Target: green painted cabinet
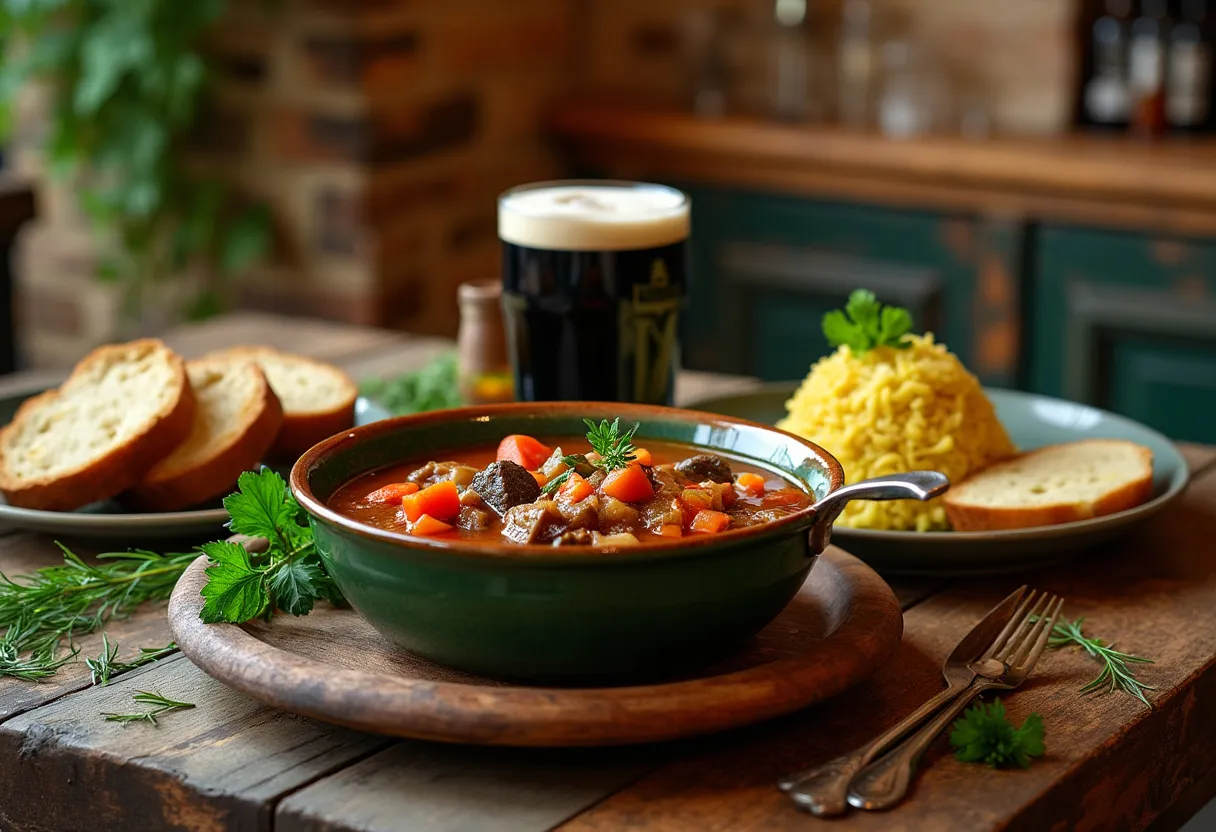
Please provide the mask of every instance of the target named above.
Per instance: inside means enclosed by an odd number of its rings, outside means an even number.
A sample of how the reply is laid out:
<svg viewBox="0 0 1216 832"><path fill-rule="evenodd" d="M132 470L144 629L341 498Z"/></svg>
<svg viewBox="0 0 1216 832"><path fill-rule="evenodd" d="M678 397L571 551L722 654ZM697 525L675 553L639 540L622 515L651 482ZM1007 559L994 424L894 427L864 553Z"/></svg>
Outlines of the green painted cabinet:
<svg viewBox="0 0 1216 832"><path fill-rule="evenodd" d="M1144 422L1174 438L1216 443L1216 241L1159 239L1144 235L1047 226L1036 235L1030 297L1032 329L1028 353L1031 385L1034 390L1097 405Z"/></svg>
<svg viewBox="0 0 1216 832"><path fill-rule="evenodd" d="M825 311L840 307L853 288L868 287L885 300L911 309L918 329L935 331L989 382L1008 385L1016 382L1016 333L1009 331L1016 319L1017 292L1013 285L1021 252L1020 229L1010 224L981 222L969 217L898 211L772 195L686 187L693 200L692 284L683 340L687 367L751 374L770 380L801 378L814 360L829 352L819 324ZM1010 343L990 349L984 339L993 332Z"/></svg>

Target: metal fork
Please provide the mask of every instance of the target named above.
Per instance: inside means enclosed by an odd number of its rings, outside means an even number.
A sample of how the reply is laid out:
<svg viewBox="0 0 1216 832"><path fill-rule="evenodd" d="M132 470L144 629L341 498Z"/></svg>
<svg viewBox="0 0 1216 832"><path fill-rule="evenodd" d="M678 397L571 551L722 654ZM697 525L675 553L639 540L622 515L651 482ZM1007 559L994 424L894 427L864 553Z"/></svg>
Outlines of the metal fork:
<svg viewBox="0 0 1216 832"><path fill-rule="evenodd" d="M821 817L843 814L848 810L847 795L852 779L866 766L960 695L976 678L970 665L985 657L998 637L1006 636L1009 623L1018 612L1027 587L1022 586L993 608L958 644L944 662L942 672L947 686L915 711L870 742L825 764L786 776L778 784L799 807Z"/></svg>
<svg viewBox="0 0 1216 832"><path fill-rule="evenodd" d="M1033 590L1019 606L1018 610L986 655L971 666L977 675L971 686L939 715L882 758L863 770L853 782L848 798L849 805L868 810L880 810L893 807L906 796L918 760L941 732L947 728L973 699L988 690L1015 688L1024 682L1043 653L1063 603L1062 598L1044 593L1035 598Z"/></svg>

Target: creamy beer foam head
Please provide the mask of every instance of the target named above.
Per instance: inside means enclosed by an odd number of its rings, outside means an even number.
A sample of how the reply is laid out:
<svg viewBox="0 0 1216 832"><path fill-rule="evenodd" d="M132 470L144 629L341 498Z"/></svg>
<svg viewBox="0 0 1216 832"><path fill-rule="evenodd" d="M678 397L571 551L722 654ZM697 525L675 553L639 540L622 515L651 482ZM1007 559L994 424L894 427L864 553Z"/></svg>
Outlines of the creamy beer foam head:
<svg viewBox="0 0 1216 832"><path fill-rule="evenodd" d="M689 211L686 196L674 189L648 183L542 183L507 192L499 199L499 237L504 242L532 249L583 251L613 251L655 248L685 241L689 234Z"/></svg>

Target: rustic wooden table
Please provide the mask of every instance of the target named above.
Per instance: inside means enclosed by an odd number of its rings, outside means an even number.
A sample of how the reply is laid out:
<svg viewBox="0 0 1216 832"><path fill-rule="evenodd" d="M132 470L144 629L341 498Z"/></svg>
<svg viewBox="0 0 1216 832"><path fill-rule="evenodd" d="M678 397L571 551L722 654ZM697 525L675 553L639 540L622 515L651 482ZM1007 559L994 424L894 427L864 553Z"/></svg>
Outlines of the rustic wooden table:
<svg viewBox="0 0 1216 832"><path fill-rule="evenodd" d="M560 751L468 748L365 735L270 710L210 679L179 654L122 677L106 687L92 687L82 662L37 685L0 678L0 830L522 830L802 830L825 823L799 813L773 785L779 775L829 758L868 739L939 689L941 660L961 635L998 599L1022 581L1067 595L1067 614L1086 617L1087 629L1158 661L1142 672L1155 687L1152 712L1125 695L1080 697L1076 691L1097 672L1094 663L1073 651L1049 652L1028 685L1006 699L1014 720L1037 710L1046 724L1048 754L1026 771L996 771L956 762L940 744L926 758L912 799L890 814L854 814L833 824L843 830L1089 830L1177 828L1216 792L1216 448L1184 447L1194 479L1182 503L1115 546L1048 572L1002 579L892 582L905 610L905 637L892 662L847 695L783 720L725 735L655 747ZM188 356L232 342L269 342L340 363L357 377L404 371L448 346L440 341L319 323L241 315L176 331L167 339ZM0 535L0 571L16 575L60 560L50 538L10 529ZM152 689L199 706L164 717L159 726L106 723L100 712L127 710L134 689ZM163 606L111 624L110 637L128 651L169 641ZM689 373L680 379L681 402L754 382ZM82 656L99 652L99 637L81 639ZM10 391L30 381L18 377L0 385Z"/></svg>

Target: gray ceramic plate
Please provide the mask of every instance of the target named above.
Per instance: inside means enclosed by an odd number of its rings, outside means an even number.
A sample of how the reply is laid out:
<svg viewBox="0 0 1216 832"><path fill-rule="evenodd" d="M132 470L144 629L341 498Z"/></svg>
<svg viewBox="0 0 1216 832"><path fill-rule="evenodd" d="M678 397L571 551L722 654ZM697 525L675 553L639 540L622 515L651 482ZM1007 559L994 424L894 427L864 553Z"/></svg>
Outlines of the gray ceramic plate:
<svg viewBox="0 0 1216 832"><path fill-rule="evenodd" d="M1154 458L1154 499L1136 508L1105 517L1056 526L997 532L945 532L925 533L858 530L835 526L831 541L854 554L884 574L953 575L997 574L1021 571L1057 563L1122 534L1131 526L1150 517L1179 497L1188 480L1188 466L1176 446L1162 434L1129 419L1088 406L1022 392L992 389L986 391L1014 443L1022 450L1087 438L1122 438L1151 448ZM796 382L768 384L750 393L704 400L691 404L690 408L773 424L785 415L785 403L793 394Z"/></svg>
<svg viewBox="0 0 1216 832"><path fill-rule="evenodd" d="M131 513L112 501L96 503L72 512L44 511L8 506L0 496L0 524L62 537L85 537L120 540L126 545L132 545L142 540L163 540L214 535L223 531L228 515L217 500L214 506L185 511L157 513ZM356 403L356 424L361 425L387 418L391 415L379 405L360 396ZM21 402L43 390L39 388L0 399L0 424L8 424ZM285 468L279 472L286 476L289 471Z"/></svg>

